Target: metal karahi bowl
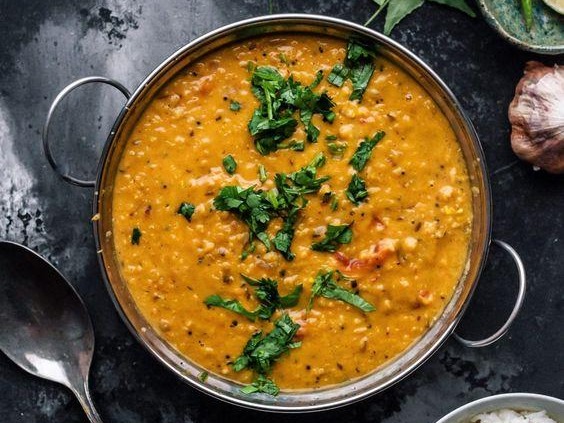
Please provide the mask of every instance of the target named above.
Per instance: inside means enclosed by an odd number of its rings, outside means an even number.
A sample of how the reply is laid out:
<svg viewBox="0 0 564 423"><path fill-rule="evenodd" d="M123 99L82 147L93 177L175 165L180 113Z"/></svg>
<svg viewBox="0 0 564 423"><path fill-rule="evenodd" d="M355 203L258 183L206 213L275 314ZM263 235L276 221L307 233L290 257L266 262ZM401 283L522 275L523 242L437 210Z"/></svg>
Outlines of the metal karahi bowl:
<svg viewBox="0 0 564 423"><path fill-rule="evenodd" d="M416 56L397 43L377 32L343 20L321 16L285 14L255 18L235 23L213 31L191 42L177 51L153 71L131 96L122 84L104 77L89 77L78 80L63 89L53 103L44 128L44 148L50 163L63 179L76 185L95 187L93 225L99 260L109 293L125 323L142 344L169 369L194 387L215 397L238 405L261 410L280 412L303 412L329 409L348 404L382 391L411 373L435 352L453 332L468 304L485 262L491 239L491 208L490 187L482 149L475 130L452 93L434 72ZM472 236L468 252L466 265L450 301L429 329L404 352L368 375L341 384L313 390L282 391L277 397L263 395L247 395L240 392L240 384L211 373L204 383L198 377L204 369L179 353L152 328L138 309L121 274L112 234L112 201L114 180L128 137L142 113L162 87L181 70L210 52L229 44L264 34L302 34L331 36L344 40L354 37L375 45L380 54L398 65L421 85L435 101L449 121L458 138L466 163L474 195ZM62 173L51 153L49 145L49 124L53 113L59 102L73 89L90 82L100 82L113 85L129 98L118 117L108 138L100 160L96 181L84 181ZM500 241L495 241L513 256L520 272L520 290L514 309L505 325L488 338L478 341L459 340L469 347L484 346L496 341L505 333L522 304L525 285L524 271L518 256L511 247Z"/></svg>

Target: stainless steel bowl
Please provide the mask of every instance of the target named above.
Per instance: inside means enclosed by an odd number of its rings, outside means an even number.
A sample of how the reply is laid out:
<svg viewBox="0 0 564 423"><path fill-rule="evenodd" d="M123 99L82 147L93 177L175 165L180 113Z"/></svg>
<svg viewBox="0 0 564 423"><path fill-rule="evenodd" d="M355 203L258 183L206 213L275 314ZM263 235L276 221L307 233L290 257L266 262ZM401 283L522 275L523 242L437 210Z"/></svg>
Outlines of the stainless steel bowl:
<svg viewBox="0 0 564 423"><path fill-rule="evenodd" d="M460 407L439 420L437 423L468 423L472 417L484 413L488 413L502 409L509 409L517 411L536 411L545 410L548 416L560 423L564 421L564 401L556 398L543 395L528 393L511 393L507 394L495 395L471 402Z"/></svg>
<svg viewBox="0 0 564 423"><path fill-rule="evenodd" d="M53 103L44 128L43 138L46 155L54 169L68 182L82 186L95 186L94 212L100 219L94 221L94 231L100 264L108 290L125 323L147 349L168 368L196 388L220 399L239 405L263 410L283 412L300 412L327 409L351 403L381 391L408 375L432 355L454 330L469 301L485 262L491 239L491 210L490 187L482 151L476 132L452 93L434 72L416 56L397 43L377 32L343 20L321 16L286 14L250 19L223 27L196 39L174 53L152 72L131 96L121 84L104 77L89 77L74 82L61 91ZM472 237L464 270L452 298L434 324L403 353L366 376L341 384L314 390L286 391L275 397L263 395L250 396L240 393L240 385L212 373L204 383L197 378L204 369L180 354L156 333L137 308L125 282L121 277L112 234L112 200L114 180L128 137L139 117L159 90L183 68L210 52L231 43L263 34L284 34L306 33L312 36L325 35L345 40L354 36L376 45L380 54L397 64L424 87L446 116L457 135L467 166L474 192ZM53 112L62 98L78 86L93 82L103 82L117 87L128 99L107 140L99 165L97 181L84 181L62 173L51 153L49 145L49 125ZM510 246L499 240L498 244L510 252L516 261L520 272L520 292L514 310L505 325L491 336L479 341L458 340L471 347L488 345L501 337L514 319L522 302L525 285L524 271L518 256Z"/></svg>

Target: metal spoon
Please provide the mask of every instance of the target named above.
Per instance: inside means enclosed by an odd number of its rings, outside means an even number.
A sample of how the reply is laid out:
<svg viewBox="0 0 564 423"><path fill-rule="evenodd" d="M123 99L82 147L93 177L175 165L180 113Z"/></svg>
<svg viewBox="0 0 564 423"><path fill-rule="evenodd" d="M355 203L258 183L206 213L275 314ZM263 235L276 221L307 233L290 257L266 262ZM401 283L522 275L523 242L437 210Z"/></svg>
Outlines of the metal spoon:
<svg viewBox="0 0 564 423"><path fill-rule="evenodd" d="M0 350L23 369L34 375L63 384L72 390L92 423L103 423L93 404L88 387L88 375L94 348L94 335L91 321L83 302L70 284L49 262L33 251L21 245L6 241L0 241Z"/></svg>

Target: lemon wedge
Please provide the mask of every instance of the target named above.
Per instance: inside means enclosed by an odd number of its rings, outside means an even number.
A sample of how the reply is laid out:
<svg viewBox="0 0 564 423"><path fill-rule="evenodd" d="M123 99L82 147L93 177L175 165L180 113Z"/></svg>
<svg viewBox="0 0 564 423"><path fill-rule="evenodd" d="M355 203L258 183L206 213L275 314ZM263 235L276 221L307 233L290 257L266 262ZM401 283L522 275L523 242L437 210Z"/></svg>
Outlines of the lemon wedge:
<svg viewBox="0 0 564 423"><path fill-rule="evenodd" d="M545 4L557 12L564 15L564 0L543 0Z"/></svg>

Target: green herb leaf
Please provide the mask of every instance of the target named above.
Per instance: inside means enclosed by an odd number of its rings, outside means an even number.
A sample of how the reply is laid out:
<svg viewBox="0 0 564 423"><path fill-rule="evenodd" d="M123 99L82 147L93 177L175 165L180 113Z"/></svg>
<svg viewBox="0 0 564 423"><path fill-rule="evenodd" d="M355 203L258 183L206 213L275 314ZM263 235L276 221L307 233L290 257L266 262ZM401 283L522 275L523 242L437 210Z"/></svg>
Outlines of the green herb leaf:
<svg viewBox="0 0 564 423"><path fill-rule="evenodd" d="M279 388L274 381L261 374L259 374L252 383L240 389L242 393L248 394L259 393L264 393L273 396L277 396L279 392Z"/></svg>
<svg viewBox="0 0 564 423"><path fill-rule="evenodd" d="M310 89L313 89L317 87L322 80L323 78L323 72L322 70L318 70L316 73L316 76L314 80L309 86Z"/></svg>
<svg viewBox="0 0 564 423"><path fill-rule="evenodd" d="M465 1L466 0L429 0L431 1L440 4L452 7L461 11L472 17L476 17L476 16L475 12L471 9Z"/></svg>
<svg viewBox="0 0 564 423"><path fill-rule="evenodd" d="M338 87L342 87L349 75L350 69L343 64L336 64L331 71L327 78L328 82L333 85Z"/></svg>
<svg viewBox="0 0 564 423"><path fill-rule="evenodd" d="M424 0L391 0L388 4L386 17L385 21L384 32L387 35L389 35L391 31L402 19L421 6L424 2Z"/></svg>
<svg viewBox="0 0 564 423"><path fill-rule="evenodd" d="M360 144L349 162L353 168L357 171L362 171L370 158L373 149L379 141L381 141L385 135L385 131L378 131L371 139L365 138Z"/></svg>
<svg viewBox="0 0 564 423"><path fill-rule="evenodd" d="M230 110L233 111L239 111L241 108L241 104L238 102L234 100L231 100L230 103Z"/></svg>
<svg viewBox="0 0 564 423"><path fill-rule="evenodd" d="M312 91L320 82L323 75L322 70L317 73L316 78L310 86L305 86L294 80L292 76L285 80L279 72L273 68L264 66L255 68L252 78L252 91L261 103L260 107L254 112L251 120L248 125L249 130L255 141L255 146L260 153L265 155L282 148L288 148L280 143L288 138L295 132L297 121L292 116L295 111L299 111L300 119L305 128L307 140L311 142L316 142L320 131L312 122L313 114L321 114L326 121L332 122L336 116L332 110L334 104L326 93L317 94Z"/></svg>
<svg viewBox="0 0 564 423"><path fill-rule="evenodd" d="M338 208L338 198L335 196L333 196L333 197L330 204L330 208L332 211L336 211Z"/></svg>
<svg viewBox="0 0 564 423"><path fill-rule="evenodd" d="M231 311L241 315L254 322L256 318L256 313L249 311L237 300L230 300L224 299L218 295L214 294L206 298L204 301L205 304L210 307L220 307Z"/></svg>
<svg viewBox="0 0 564 423"><path fill-rule="evenodd" d="M307 308L308 310L312 308L314 299L317 296L322 296L326 298L339 300L345 302L354 306L365 312L370 312L375 310L374 306L355 293L339 286L334 279L335 271L329 271L327 272L319 272L314 281L312 288L312 293ZM341 275L338 272L337 275Z"/></svg>
<svg viewBox="0 0 564 423"><path fill-rule="evenodd" d="M374 67L373 60L376 55L372 48L364 44L361 41L352 39L348 42L345 63L335 65L328 77L328 82L339 87L342 86L347 78L351 80L353 90L349 98L351 100L361 100L374 71Z"/></svg>
<svg viewBox="0 0 564 423"><path fill-rule="evenodd" d="M291 246L293 239L295 231L294 226L297 220L298 208L296 207L291 209L288 215L284 221L282 228L278 231L273 240L273 243L276 249L283 255L286 260L291 261L296 257L291 251Z"/></svg>
<svg viewBox="0 0 564 423"><path fill-rule="evenodd" d="M359 177L358 174L354 174L351 180L345 193L348 199L357 206L368 197L368 194L364 180Z"/></svg>
<svg viewBox="0 0 564 423"><path fill-rule="evenodd" d="M352 223L348 224L342 225L328 225L326 232L325 237L322 241L312 244L311 249L315 251L332 252L336 251L340 244L347 244L351 242L353 234L351 227Z"/></svg>
<svg viewBox="0 0 564 423"><path fill-rule="evenodd" d="M332 142L327 144L329 151L333 156L337 156L339 157L343 155L345 150L347 149L348 145L346 142Z"/></svg>
<svg viewBox="0 0 564 423"><path fill-rule="evenodd" d="M139 228L137 227L136 227L132 229L131 244L135 245L139 245L142 234Z"/></svg>
<svg viewBox="0 0 564 423"><path fill-rule="evenodd" d="M337 136L332 134L333 135L326 135L325 140L330 141L332 141L337 140Z"/></svg>
<svg viewBox="0 0 564 423"><path fill-rule="evenodd" d="M262 337L262 332L258 332L251 336L244 349L242 354L234 361L233 366L234 370L238 372L246 368L250 368L260 374L267 374L276 360L291 348L299 347L301 343L292 342L293 338L300 326L299 324L293 322L291 318L285 313L275 322L273 330L264 337Z"/></svg>
<svg viewBox="0 0 564 423"><path fill-rule="evenodd" d="M203 383L205 383L207 380L209 376L209 373L207 371L203 371L198 375L198 379Z"/></svg>
<svg viewBox="0 0 564 423"><path fill-rule="evenodd" d="M193 215L195 211L195 205L192 204L187 202L182 202L179 207L177 213L181 215L187 219L190 222Z"/></svg>
<svg viewBox="0 0 564 423"><path fill-rule="evenodd" d="M217 210L224 211L228 211L234 214L249 227L249 243L252 247L254 238L261 240L267 249L270 249L270 242L266 230L274 212L274 208L262 190L255 191L253 186L246 189L236 186L226 186L221 189L219 193L214 199L214 206Z"/></svg>
<svg viewBox="0 0 564 423"><path fill-rule="evenodd" d="M236 162L232 155L227 155L223 160L223 165L225 169L228 174L233 175L235 172L237 167L237 163Z"/></svg>
<svg viewBox="0 0 564 423"><path fill-rule="evenodd" d="M243 279L250 285L254 287L256 296L260 304L254 314L260 318L260 319L267 320L272 316L277 309L282 309L295 306L298 302L303 288L302 285L298 285L291 293L285 296L281 296L278 291L278 285L277 281L269 278L254 279L242 274Z"/></svg>
<svg viewBox="0 0 564 423"><path fill-rule="evenodd" d="M263 183L267 180L267 172L265 167L261 164L259 164L258 168L259 180L262 184Z"/></svg>
<svg viewBox="0 0 564 423"><path fill-rule="evenodd" d="M350 100L361 100L371 78L374 71L374 65L371 61L370 63L363 63L358 65L351 69L350 76L349 76L353 86L353 90L349 97Z"/></svg>

